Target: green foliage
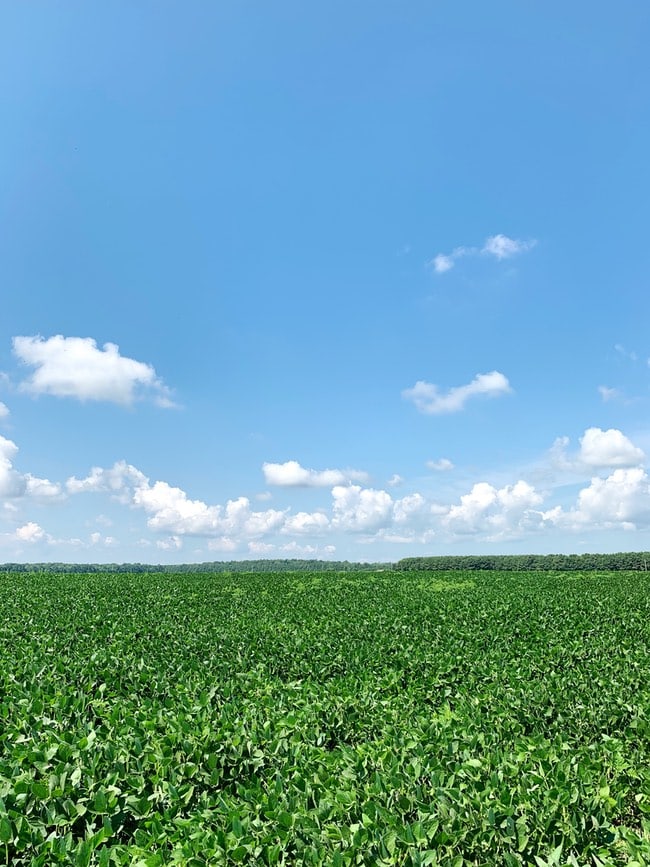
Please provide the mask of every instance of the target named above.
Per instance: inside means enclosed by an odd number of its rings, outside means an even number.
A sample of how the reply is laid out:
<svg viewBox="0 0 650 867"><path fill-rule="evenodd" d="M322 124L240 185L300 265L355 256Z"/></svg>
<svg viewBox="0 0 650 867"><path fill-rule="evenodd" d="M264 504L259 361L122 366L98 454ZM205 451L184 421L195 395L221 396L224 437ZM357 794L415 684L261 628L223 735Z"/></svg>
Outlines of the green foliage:
<svg viewBox="0 0 650 867"><path fill-rule="evenodd" d="M586 571L590 570L607 571L629 571L633 570L646 571L650 570L650 552L620 552L609 554L581 554L517 555L479 555L420 557L405 558L395 564L394 569L404 571L448 571L452 570L511 571Z"/></svg>
<svg viewBox="0 0 650 867"><path fill-rule="evenodd" d="M4 574L0 584L0 865L55 865L380 865L466 865L625 865L650 866L650 577L642 573L458 573L426 573L193 575L189 574Z"/></svg>
<svg viewBox="0 0 650 867"><path fill-rule="evenodd" d="M378 563L358 563L345 561L290 559L264 559L256 560L218 561L195 564L170 565L164 564L155 565L138 563L124 564L76 564L49 562L41 563L0 564L0 572L54 573L70 574L79 573L90 574L127 573L131 574L144 573L190 574L213 573L243 573L292 572L329 572L374 571L392 568L392 564Z"/></svg>

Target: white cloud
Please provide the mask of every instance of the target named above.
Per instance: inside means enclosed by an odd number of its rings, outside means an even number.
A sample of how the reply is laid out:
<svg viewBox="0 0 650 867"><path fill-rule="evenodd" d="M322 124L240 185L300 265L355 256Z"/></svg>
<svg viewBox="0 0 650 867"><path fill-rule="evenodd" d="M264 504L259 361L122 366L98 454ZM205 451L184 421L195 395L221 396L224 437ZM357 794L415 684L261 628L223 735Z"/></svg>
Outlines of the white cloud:
<svg viewBox="0 0 650 867"><path fill-rule="evenodd" d="M398 474L393 474L387 481L388 486L392 487L396 487L401 485L404 481L403 477Z"/></svg>
<svg viewBox="0 0 650 867"><path fill-rule="evenodd" d="M436 273L444 273L450 270L454 267L454 260L453 256L442 254L437 254L432 261L433 266Z"/></svg>
<svg viewBox="0 0 650 867"><path fill-rule="evenodd" d="M62 486L56 482L51 482L50 480L36 477L29 473L24 476L26 485L25 492L27 496L40 499L60 498L63 494Z"/></svg>
<svg viewBox="0 0 650 867"><path fill-rule="evenodd" d="M332 490L332 518L330 524L331 529L367 535L381 534L393 526L399 527L401 532L418 530L431 522L432 511L422 495L416 493L394 500L387 491L350 486L335 486Z"/></svg>
<svg viewBox="0 0 650 867"><path fill-rule="evenodd" d="M108 342L99 350L94 339L57 335L48 339L38 336L21 336L13 338L14 353L24 364L34 368L30 376L22 382L20 389L35 395L48 394L56 396L75 398L82 401L106 401L128 406L145 395L151 396L155 403L163 407L173 406L169 391L150 364L120 355L118 346Z"/></svg>
<svg viewBox="0 0 650 867"><path fill-rule="evenodd" d="M216 506L211 507L199 500L191 500L183 490L158 480L152 486L145 482L136 488L133 495L133 503L152 515L148 520L149 527L158 531L176 534L215 536L220 535L220 508Z"/></svg>
<svg viewBox="0 0 650 867"><path fill-rule="evenodd" d="M544 499L533 487L522 479L512 485L508 485L498 490L487 482L480 482L474 485L471 491L460 498L460 504L451 506L443 522L444 526L454 534L486 534L489 539L503 538L521 534L524 530L531 530L543 523L543 516L537 509Z"/></svg>
<svg viewBox="0 0 650 867"><path fill-rule="evenodd" d="M590 467L614 467L637 466L645 460L645 453L637 447L618 429L610 429L605 431L596 427L586 429L584 434L580 439L580 449L579 458L582 463Z"/></svg>
<svg viewBox="0 0 650 867"><path fill-rule="evenodd" d="M536 241L524 241L512 239L502 234L498 234L487 238L481 252L485 254L493 256L499 260L508 258L531 249L536 243Z"/></svg>
<svg viewBox="0 0 650 867"><path fill-rule="evenodd" d="M148 520L148 526L159 532L167 532L173 535L210 536L230 539L259 537L279 529L285 521L286 513L282 511L268 510L261 512L251 512L249 499L242 497L228 501L225 507L208 505L202 501L189 499L184 491L158 480L153 486L146 483L138 485L133 494L133 503L152 515Z"/></svg>
<svg viewBox="0 0 650 867"><path fill-rule="evenodd" d="M558 516L560 523L568 524L576 529L619 527L625 529L648 528L650 524L650 481L645 471L640 467L617 468L605 479L598 477L593 478L589 486L580 491L575 509Z"/></svg>
<svg viewBox="0 0 650 867"><path fill-rule="evenodd" d="M449 254L438 253L430 262L435 272L440 274L445 273L453 268L457 260L464 257L478 254L481 251L477 248L473 247L458 246Z"/></svg>
<svg viewBox="0 0 650 867"><path fill-rule="evenodd" d="M396 501L393 506L393 522L398 525L412 524L414 520L426 514L426 502L423 496L419 492L406 496Z"/></svg>
<svg viewBox="0 0 650 867"><path fill-rule="evenodd" d="M124 461L118 461L110 468L93 467L87 477L79 479L73 476L66 481L66 488L69 494L96 492L107 492L111 494L117 499L123 502L129 502L131 495L131 488L146 483L147 479L138 469Z"/></svg>
<svg viewBox="0 0 650 867"><path fill-rule="evenodd" d="M452 461L446 458L441 458L437 461L431 460L426 461L426 467L434 471L441 472L449 471L454 469L454 465Z"/></svg>
<svg viewBox="0 0 650 867"><path fill-rule="evenodd" d="M10 440L0 436L0 497L12 498L29 497L35 499L45 500L63 497L63 491L61 485L42 478L38 478L30 473L23 474L14 469L13 460L18 451L16 444Z"/></svg>
<svg viewBox="0 0 650 867"><path fill-rule="evenodd" d="M111 536L102 536L101 532L94 531L96 532L91 533L89 539L89 543L91 547L102 545L105 547L113 547L117 544L117 540Z"/></svg>
<svg viewBox="0 0 650 867"><path fill-rule="evenodd" d="M160 480L151 485L145 474L121 460L109 469L94 467L86 478L71 477L65 485L71 494L103 492L122 502L144 510L149 516L147 522L149 528L168 537L164 542L170 551L169 539L196 536L210 538L208 546L211 550L234 551L242 544L282 530L288 518L287 510L275 510L253 511L249 499L242 497L228 501L226 505L209 505L202 501L190 499L182 489ZM327 523L327 517L318 513L299 513L291 518L291 533L320 532Z"/></svg>
<svg viewBox="0 0 650 867"><path fill-rule="evenodd" d="M580 439L580 449L568 457L568 438L558 439L552 452L558 465L592 471L606 467L615 471L606 479L594 479L579 495L572 509L565 511L561 506L543 506L545 496L524 480L498 487L481 480L452 504L435 503L416 492L396 499L388 491L341 483L331 487L331 510L303 511L263 509L256 511L246 497L231 499L224 505L212 505L189 497L186 492L163 481L150 482L138 469L122 461L107 469L95 467L85 479L68 479L67 488L71 493L102 492L146 513L148 528L160 536L155 543L162 551L178 550L180 541L189 536L206 537L208 549L225 554L247 551L258 556L272 555L319 556L326 552L325 542L335 541L338 534L355 534L361 543L430 544L434 539L463 537L492 541L519 538L545 531L563 531L594 526L610 528L650 526L650 484L640 464L644 453L619 431L588 428ZM439 472L454 466L446 457L427 464ZM17 447L8 440L0 440L10 465ZM312 477L318 472L298 466L298 478ZM90 538L93 544L107 544L98 532Z"/></svg>
<svg viewBox="0 0 650 867"><path fill-rule="evenodd" d="M549 453L551 464L555 469L564 472L583 474L592 472L596 469L609 469L617 467L637 466L643 463L646 457L643 451L632 443L630 439L617 429L604 430L595 427L586 429L580 440L580 448L572 453L568 450L570 442L569 437L557 437Z"/></svg>
<svg viewBox="0 0 650 867"><path fill-rule="evenodd" d="M468 256L485 255L491 256L500 261L532 249L537 244L535 240L526 241L513 239L503 234L496 234L487 238L482 247L466 246L458 246L449 254L439 253L429 263L437 273L442 274L447 272L453 268L457 260Z"/></svg>
<svg viewBox="0 0 650 867"><path fill-rule="evenodd" d="M4 403L0 401L0 420L6 419L9 416L10 412L9 408Z"/></svg>
<svg viewBox="0 0 650 867"><path fill-rule="evenodd" d="M471 398L477 396L495 397L512 392L508 379L503 374L497 371L484 374L478 374L469 384L451 388L447 393L442 393L437 385L424 381L417 381L414 387L407 389L402 392L403 397L412 401L420 412L426 414L444 414L457 412L463 409L466 402Z"/></svg>
<svg viewBox="0 0 650 867"><path fill-rule="evenodd" d="M15 536L18 541L33 543L43 540L45 538L45 534L42 528L35 522L29 522L15 530Z"/></svg>
<svg viewBox="0 0 650 867"><path fill-rule="evenodd" d="M270 485L300 487L330 487L353 481L367 481L367 473L352 469L327 469L320 471L304 468L294 459L281 464L265 462L263 468L266 483Z"/></svg>
<svg viewBox="0 0 650 867"><path fill-rule="evenodd" d="M319 512L309 513L303 512L299 512L294 515L287 517L282 528L281 533L289 535L309 535L320 534L326 531L329 527L330 522L326 515Z"/></svg>
<svg viewBox="0 0 650 867"><path fill-rule="evenodd" d="M13 459L18 451L18 448L13 441L0 436L0 497L18 497L24 495L26 488L25 478L13 468Z"/></svg>
<svg viewBox="0 0 650 867"><path fill-rule="evenodd" d="M355 485L345 486L337 485L332 489L333 505L332 526L337 529L355 532L369 532L388 525L392 517L393 500L387 492L381 490L365 489Z"/></svg>

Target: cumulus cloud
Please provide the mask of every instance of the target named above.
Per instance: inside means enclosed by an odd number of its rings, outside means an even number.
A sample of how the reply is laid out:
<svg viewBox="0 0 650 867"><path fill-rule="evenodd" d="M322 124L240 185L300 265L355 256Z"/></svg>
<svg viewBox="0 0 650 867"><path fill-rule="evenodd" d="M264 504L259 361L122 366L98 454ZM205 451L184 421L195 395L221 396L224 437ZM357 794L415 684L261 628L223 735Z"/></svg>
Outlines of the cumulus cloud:
<svg viewBox="0 0 650 867"><path fill-rule="evenodd" d="M54 498L60 498L64 493L61 484L57 482L52 482L48 479L36 477L29 473L24 476L25 482L25 492L27 496L38 499L46 500Z"/></svg>
<svg viewBox="0 0 650 867"><path fill-rule="evenodd" d="M452 470L455 466L452 461L447 458L441 458L438 460L429 460L425 463L427 468L437 472L443 472Z"/></svg>
<svg viewBox="0 0 650 867"><path fill-rule="evenodd" d="M440 274L445 273L452 269L458 260L465 257L483 255L495 258L499 261L507 259L532 249L536 245L536 240L517 240L502 234L496 234L487 238L482 246L458 246L450 254L439 253L431 260L430 264L436 273Z"/></svg>
<svg viewBox="0 0 650 867"><path fill-rule="evenodd" d="M568 455L569 440L563 437L555 443L555 458L573 468L594 472L606 468L610 474L605 478L594 478L578 495L572 508L545 504L546 496L524 479L499 487L482 480L476 483L454 503L437 503L416 492L397 498L387 491L350 483L331 486L331 508L303 511L254 508L246 496L228 500L225 505L212 505L191 497L182 489L163 481L151 482L140 470L123 461L107 469L96 467L84 478L69 478L65 489L71 494L101 492L145 513L149 529L158 535L157 547L167 551L178 550L185 537L205 537L208 550L228 554L245 551L260 556L268 555L321 556L338 534L355 535L359 543L429 544L433 539L467 537L488 542L536 535L543 531L582 531L589 527L630 529L650 526L650 481L640 464L645 454L619 431L588 428L580 439L580 448ZM9 441L0 439L0 453L10 465L17 448ZM438 472L454 466L447 457L427 463ZM299 465L292 478L334 471L305 470ZM91 544L106 544L98 532L91 537ZM20 476L26 488L28 477Z"/></svg>
<svg viewBox="0 0 650 867"><path fill-rule="evenodd" d="M412 388L406 389L402 392L403 397L413 402L420 412L426 414L447 414L461 411L469 399L477 396L494 397L513 392L508 379L501 373L496 371L484 374L479 374L468 384L451 388L447 393L441 391L437 385L424 381L418 381Z"/></svg>
<svg viewBox="0 0 650 867"><path fill-rule="evenodd" d="M281 533L291 535L311 535L320 534L326 531L329 527L330 522L326 515L320 512L308 513L302 511L291 516L287 517L283 524Z"/></svg>
<svg viewBox="0 0 650 867"><path fill-rule="evenodd" d="M70 494L103 492L124 503L143 510L148 515L147 524L150 529L165 536L163 549L170 550L176 543L170 540L187 536L205 537L209 539L208 547L212 550L233 551L246 541L261 538L271 533L280 532L287 521L288 512L270 509L255 512L246 496L230 500L224 506L208 504L199 499L191 499L185 491L164 481L152 483L139 469L121 460L109 468L94 467L85 478L70 477L65 485ZM292 516L291 532L305 535L308 531L319 532L327 522L327 518L319 514L298 513Z"/></svg>
<svg viewBox="0 0 650 867"><path fill-rule="evenodd" d="M391 497L386 491L363 488L357 485L346 486L338 485L332 489L333 505L332 509L333 513L332 524L334 528L356 532L360 531L365 532L376 530L388 524L392 516L393 501Z"/></svg>
<svg viewBox="0 0 650 867"><path fill-rule="evenodd" d="M36 522L29 522L15 530L15 538L19 541L23 542L34 543L42 540L45 538L45 534L42 528Z"/></svg>
<svg viewBox="0 0 650 867"><path fill-rule="evenodd" d="M423 496L419 492L406 496L396 501L393 506L393 522L397 525L401 525L412 524L417 517L423 516L426 512L426 502Z"/></svg>
<svg viewBox="0 0 650 867"><path fill-rule="evenodd" d="M0 401L0 420L6 419L9 416L10 412L9 408L4 403Z"/></svg>
<svg viewBox="0 0 650 867"><path fill-rule="evenodd" d="M572 454L568 449L570 442L569 437L560 437L556 439L550 451L551 463L558 469L566 471L582 472L608 468L637 466L643 463L646 457L643 451L618 429L603 430L597 427L587 428L579 440L580 448Z"/></svg>
<svg viewBox="0 0 650 867"><path fill-rule="evenodd" d="M149 364L121 355L117 344L107 343L100 349L93 338L67 337L57 335L47 339L40 336L20 336L13 338L14 353L24 365L34 368L33 372L20 384L21 390L35 395L46 394L77 399L83 401L105 401L129 406L137 399L148 396L161 407L170 407L174 405L168 388L157 375L155 369Z"/></svg>
<svg viewBox="0 0 650 867"><path fill-rule="evenodd" d="M367 481L367 473L352 469L332 469L318 470L303 468L296 460L290 460L284 463L274 463L264 462L263 471L266 483L270 485L292 487L331 487L335 485L345 484L352 481Z"/></svg>
<svg viewBox="0 0 650 867"><path fill-rule="evenodd" d="M614 429L603 430L595 427L587 429L580 439L580 460L589 467L614 467L635 466L645 461L645 453L633 444L620 430Z"/></svg>
<svg viewBox="0 0 650 867"><path fill-rule="evenodd" d="M211 536L225 540L232 538L256 538L279 529L285 520L286 512L276 510L252 512L248 498L242 497L228 501L225 507L207 504L200 500L191 500L182 489L157 480L152 486L146 482L138 485L133 494L133 504L142 508L149 514L148 525L151 529L179 536Z"/></svg>
<svg viewBox="0 0 650 867"><path fill-rule="evenodd" d="M416 529L430 521L431 510L422 495L416 493L394 500L388 492L354 485L336 486L332 489L332 517L330 525L332 529L352 533L360 533L370 535L395 527Z"/></svg>
<svg viewBox="0 0 650 867"><path fill-rule="evenodd" d="M131 499L131 491L134 486L145 484L147 480L145 475L135 467L123 461L118 461L110 468L93 467L86 478L79 479L73 476L66 481L66 490L71 494L98 492L111 493L118 501L127 502Z"/></svg>
<svg viewBox="0 0 650 867"><path fill-rule="evenodd" d="M513 485L508 485L498 489L486 482L480 482L474 485L471 491L460 498L460 504L451 506L443 520L444 526L454 534L485 534L492 539L512 536L539 526L543 517L538 508L544 499L533 487L523 480L519 480Z"/></svg>
<svg viewBox="0 0 650 867"><path fill-rule="evenodd" d="M13 460L19 449L14 442L1 436L0 437L0 497L6 497L10 498L22 496L25 492L26 486L25 478L13 468Z"/></svg>
<svg viewBox="0 0 650 867"><path fill-rule="evenodd" d="M18 446L12 441L0 435L0 498L16 498L27 497L44 500L51 499L62 495L61 486L46 479L39 478L31 474L23 474L16 470L12 464L18 451Z"/></svg>
<svg viewBox="0 0 650 867"><path fill-rule="evenodd" d="M575 508L567 512L556 514L556 522L572 526L576 529L591 528L606 528L619 527L625 529L649 528L650 524L650 480L642 467L617 468L606 478L594 477L587 488L580 491Z"/></svg>

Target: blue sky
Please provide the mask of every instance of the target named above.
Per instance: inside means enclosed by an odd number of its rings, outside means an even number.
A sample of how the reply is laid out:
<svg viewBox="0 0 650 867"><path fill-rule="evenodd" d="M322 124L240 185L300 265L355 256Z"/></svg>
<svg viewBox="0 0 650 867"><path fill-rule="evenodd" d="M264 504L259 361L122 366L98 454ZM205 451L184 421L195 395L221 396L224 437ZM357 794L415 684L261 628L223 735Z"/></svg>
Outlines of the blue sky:
<svg viewBox="0 0 650 867"><path fill-rule="evenodd" d="M0 145L0 390L0 561L183 562L263 556L385 560L420 554L638 550L650 549L650 385L648 204L650 200L647 44L650 40L650 8L644 3L472 3L117 2L6 3L0 13L0 94L4 122Z"/></svg>

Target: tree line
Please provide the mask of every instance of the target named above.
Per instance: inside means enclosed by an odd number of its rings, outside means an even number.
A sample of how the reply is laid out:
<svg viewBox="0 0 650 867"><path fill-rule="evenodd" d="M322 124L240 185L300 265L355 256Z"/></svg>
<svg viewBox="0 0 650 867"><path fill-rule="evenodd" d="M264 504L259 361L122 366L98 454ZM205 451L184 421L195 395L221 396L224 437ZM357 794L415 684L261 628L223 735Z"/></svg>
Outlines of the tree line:
<svg viewBox="0 0 650 867"><path fill-rule="evenodd" d="M78 563L0 563L0 572L97 573L242 573L309 572L444 571L469 570L498 571L588 571L593 570L610 571L629 570L650 571L650 552L620 552L609 554L588 554L460 555L417 557L404 558L396 563L378 562L360 562L300 559L266 559L210 562L187 564L112 563L108 564Z"/></svg>
<svg viewBox="0 0 650 867"><path fill-rule="evenodd" d="M487 571L586 571L595 570L610 571L631 570L648 571L650 567L650 552L619 552L608 554L562 554L490 555L411 557L400 560L394 567L398 571L482 570Z"/></svg>
<svg viewBox="0 0 650 867"><path fill-rule="evenodd" d="M331 561L300 559L260 559L258 560L222 561L187 564L145 564L141 563L79 564L53 562L45 563L10 563L0 564L0 571L28 573L42 572L55 573L182 573L229 573L302 572L334 571L339 572L374 571L392 569L392 564L380 563L360 563L345 561Z"/></svg>

